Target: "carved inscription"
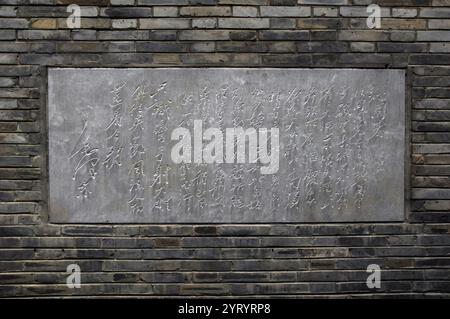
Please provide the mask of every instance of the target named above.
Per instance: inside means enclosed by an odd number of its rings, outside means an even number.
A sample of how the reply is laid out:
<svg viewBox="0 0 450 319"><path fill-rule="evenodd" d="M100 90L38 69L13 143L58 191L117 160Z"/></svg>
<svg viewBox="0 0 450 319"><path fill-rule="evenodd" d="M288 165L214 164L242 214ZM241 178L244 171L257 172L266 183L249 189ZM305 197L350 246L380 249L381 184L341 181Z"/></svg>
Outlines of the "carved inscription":
<svg viewBox="0 0 450 319"><path fill-rule="evenodd" d="M51 69L49 73L49 132L50 216L54 222L114 222L121 223L162 222L231 222L235 223L294 222L389 221L403 219L404 74L397 70L215 69ZM223 157L212 162L202 162L201 153L210 152L213 140L194 136L187 149L193 160L177 162L171 159L171 150L175 143L170 134L179 127L192 131L210 129L223 145ZM251 155L252 139L237 140L227 148L228 129L242 129L256 136L254 146L258 149ZM277 169L264 174L266 168L273 154L277 155ZM233 154L233 162L226 161Z"/></svg>

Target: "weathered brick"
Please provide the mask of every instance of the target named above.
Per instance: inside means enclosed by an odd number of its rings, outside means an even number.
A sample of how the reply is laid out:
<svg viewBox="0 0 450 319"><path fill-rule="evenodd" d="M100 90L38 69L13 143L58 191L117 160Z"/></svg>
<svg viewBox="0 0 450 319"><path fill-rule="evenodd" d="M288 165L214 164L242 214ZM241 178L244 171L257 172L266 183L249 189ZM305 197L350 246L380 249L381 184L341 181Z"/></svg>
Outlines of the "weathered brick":
<svg viewBox="0 0 450 319"><path fill-rule="evenodd" d="M403 8L392 8L392 17L407 18L417 17L417 9Z"/></svg>
<svg viewBox="0 0 450 319"><path fill-rule="evenodd" d="M416 36L416 32L414 31L393 31L392 33L391 31L390 37L391 41L400 42L413 42Z"/></svg>
<svg viewBox="0 0 450 319"><path fill-rule="evenodd" d="M375 51L375 44L372 42L353 42L350 44L351 50L351 51L356 52L371 52Z"/></svg>
<svg viewBox="0 0 450 319"><path fill-rule="evenodd" d="M17 7L11 6L0 6L0 17L15 17L17 14Z"/></svg>
<svg viewBox="0 0 450 319"><path fill-rule="evenodd" d="M269 28L270 24L270 20L266 18L218 18L218 27L226 29L262 29Z"/></svg>
<svg viewBox="0 0 450 319"><path fill-rule="evenodd" d="M190 45L190 52L214 52L215 50L215 42L197 42Z"/></svg>
<svg viewBox="0 0 450 319"><path fill-rule="evenodd" d="M188 29L190 25L190 21L189 19L179 18L152 18L144 19L146 18L142 19L139 19L139 28L142 29Z"/></svg>
<svg viewBox="0 0 450 319"><path fill-rule="evenodd" d="M260 13L262 17L306 17L311 16L311 8L309 7L301 7L279 6L261 6L260 9Z"/></svg>
<svg viewBox="0 0 450 319"><path fill-rule="evenodd" d="M336 7L314 7L313 10L313 16L318 17L337 17L338 15L338 8Z"/></svg>
<svg viewBox="0 0 450 319"><path fill-rule="evenodd" d="M186 44L167 42L158 42L152 41L150 42L137 42L136 45L136 52L186 52L188 47Z"/></svg>
<svg viewBox="0 0 450 319"><path fill-rule="evenodd" d="M135 19L116 19L112 21L112 28L115 29L135 29L137 26L137 20Z"/></svg>
<svg viewBox="0 0 450 319"><path fill-rule="evenodd" d="M15 18L2 18L0 21L0 29L24 29L28 28L29 24L29 22L27 19Z"/></svg>
<svg viewBox="0 0 450 319"><path fill-rule="evenodd" d="M270 28L273 29L295 29L297 24L295 19L285 18L271 18L270 21Z"/></svg>
<svg viewBox="0 0 450 319"><path fill-rule="evenodd" d="M119 31L98 31L98 39L101 40L143 40L154 39L154 37L161 33L153 33L153 37L150 35L149 37L149 33L150 32L141 30L142 31L123 31L117 30Z"/></svg>
<svg viewBox="0 0 450 319"><path fill-rule="evenodd" d="M177 17L178 15L178 7L153 7L153 16L156 17Z"/></svg>
<svg viewBox="0 0 450 319"><path fill-rule="evenodd" d="M97 36L97 31L93 30L72 30L72 36L73 40L96 40Z"/></svg>
<svg viewBox="0 0 450 319"><path fill-rule="evenodd" d="M193 28L206 29L216 28L217 26L217 18L197 18L192 20L192 26Z"/></svg>
<svg viewBox="0 0 450 319"><path fill-rule="evenodd" d="M186 0L138 0L136 1L138 5L188 5L190 1Z"/></svg>
<svg viewBox="0 0 450 319"><path fill-rule="evenodd" d="M0 52L26 52L28 44L24 42L14 42L2 41L2 45L0 47Z"/></svg>
<svg viewBox="0 0 450 319"><path fill-rule="evenodd" d="M379 42L377 45L379 53L380 52L426 52L428 47L426 44L422 43L403 43L383 42Z"/></svg>
<svg viewBox="0 0 450 319"><path fill-rule="evenodd" d="M18 31L18 39L35 40L69 40L70 38L70 33L69 31L57 30L22 30Z"/></svg>
<svg viewBox="0 0 450 319"><path fill-rule="evenodd" d="M439 41L437 42L444 41L450 41L450 32L446 31L418 31L417 34L417 41Z"/></svg>
<svg viewBox="0 0 450 319"><path fill-rule="evenodd" d="M340 29L342 28L345 21L335 18L313 18L311 19L297 19L297 27L302 30L307 29Z"/></svg>
<svg viewBox="0 0 450 319"><path fill-rule="evenodd" d="M0 40L14 40L16 37L16 31L14 30L0 30Z"/></svg>
<svg viewBox="0 0 450 319"><path fill-rule="evenodd" d="M0 54L0 64L15 64L16 60L17 62L17 57L18 55L14 53L9 54L5 53L6 54Z"/></svg>
<svg viewBox="0 0 450 319"><path fill-rule="evenodd" d="M31 22L31 27L35 29L56 29L57 27L57 20L55 19L47 18L44 18L40 19L32 19Z"/></svg>
<svg viewBox="0 0 450 319"><path fill-rule="evenodd" d="M256 40L257 34L257 32L255 31L233 31L229 32L229 37L231 40L240 41L245 41Z"/></svg>
<svg viewBox="0 0 450 319"><path fill-rule="evenodd" d="M136 18L151 17L152 15L152 8L138 7L123 7L117 8L111 7L109 8L102 8L100 12L100 16L103 16L113 18Z"/></svg>
<svg viewBox="0 0 450 319"><path fill-rule="evenodd" d="M273 65L282 65L291 64L295 66L300 66L311 65L312 63L312 57L309 55L299 55L285 54L283 55L269 55L263 56L263 62L264 64Z"/></svg>
<svg viewBox="0 0 450 319"><path fill-rule="evenodd" d="M430 52L437 53L450 53L450 43L430 43Z"/></svg>
<svg viewBox="0 0 450 319"><path fill-rule="evenodd" d="M204 41L215 40L228 40L230 37L230 33L229 31L219 30L212 30L208 31L202 30L188 30L184 31L179 32L179 39L182 40L191 40L189 41L196 40Z"/></svg>
<svg viewBox="0 0 450 319"><path fill-rule="evenodd" d="M371 31L373 30L368 31L368 30L353 31L341 30L343 31L339 31L338 38L339 40L346 41L364 41L368 42L375 41L388 41L389 37L389 33L384 31Z"/></svg>
<svg viewBox="0 0 450 319"><path fill-rule="evenodd" d="M450 16L450 8L421 8L420 11L419 15L420 17L433 18L449 18Z"/></svg>
<svg viewBox="0 0 450 319"><path fill-rule="evenodd" d="M326 5L345 5L349 4L348 0L298 0L298 4L309 4Z"/></svg>
<svg viewBox="0 0 450 319"><path fill-rule="evenodd" d="M429 19L428 22L428 28L431 29L450 29L450 20L448 19Z"/></svg>
<svg viewBox="0 0 450 319"><path fill-rule="evenodd" d="M271 31L267 30L269 31L261 31L259 32L259 36L260 40L275 40L273 41L282 40L308 40L309 38L309 33L308 31L298 30L292 31L288 30L284 31Z"/></svg>
<svg viewBox="0 0 450 319"><path fill-rule="evenodd" d="M231 16L232 12L231 7L225 6L206 6L204 7L181 7L180 10L180 16L192 16L196 17L201 16Z"/></svg>
<svg viewBox="0 0 450 319"><path fill-rule="evenodd" d="M245 6L233 6L232 9L233 16L240 17L255 17L258 15L258 11L257 7Z"/></svg>
<svg viewBox="0 0 450 319"><path fill-rule="evenodd" d="M133 5L135 1L133 0L109 0L111 5L118 6L124 6Z"/></svg>

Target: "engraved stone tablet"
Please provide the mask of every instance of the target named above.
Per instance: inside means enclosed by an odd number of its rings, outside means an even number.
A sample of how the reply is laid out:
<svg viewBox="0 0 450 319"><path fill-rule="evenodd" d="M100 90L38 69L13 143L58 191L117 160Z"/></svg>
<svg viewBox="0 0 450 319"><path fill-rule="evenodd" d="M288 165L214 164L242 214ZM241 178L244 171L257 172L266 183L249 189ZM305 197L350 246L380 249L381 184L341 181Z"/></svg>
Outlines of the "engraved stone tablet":
<svg viewBox="0 0 450 319"><path fill-rule="evenodd" d="M398 221L403 219L404 209L405 87L404 72L398 70L325 69L167 68L141 69L54 69L48 72L49 204L51 222L68 223L241 223Z"/></svg>

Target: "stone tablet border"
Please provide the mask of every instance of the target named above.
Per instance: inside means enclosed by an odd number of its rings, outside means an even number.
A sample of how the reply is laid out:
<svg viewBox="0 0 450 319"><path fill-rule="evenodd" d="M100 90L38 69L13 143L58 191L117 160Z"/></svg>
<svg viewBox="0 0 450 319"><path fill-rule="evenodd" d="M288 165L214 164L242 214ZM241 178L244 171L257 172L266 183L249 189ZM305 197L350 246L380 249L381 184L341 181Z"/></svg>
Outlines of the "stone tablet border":
<svg viewBox="0 0 450 319"><path fill-rule="evenodd" d="M325 223L360 222L368 221L379 222L403 222L405 217L404 214L400 218L380 220L369 220L341 221L343 220L335 221L265 221L245 221L241 222L227 221L228 222L221 221L217 222L205 221L204 222L200 221L179 222L175 221L159 222L133 221L131 222L108 222L105 224L171 224L175 223L180 224L215 224L231 223L242 224L262 224L293 223ZM409 160L410 149L409 142L410 138L409 129L410 98L410 94L408 76L408 72L406 72L405 89L404 91L405 95L405 110L404 108L405 119L404 126L405 130L404 135L405 145L404 154L405 160L403 164L404 166L404 212L409 212L409 191L410 193L409 181L410 159ZM221 68L213 67L216 69L238 69L259 70L276 69L315 70L381 70L379 69L353 68L352 69L346 68L270 68ZM91 222L87 221L62 221L52 218L48 222L55 223L85 224L100 223L105 223L96 221ZM125 68L128 69L136 69L140 70L145 69L168 69L164 67L148 68L136 68ZM97 69L95 68L48 68L49 70L54 69ZM48 120L45 118L46 135L48 138ZM126 69L124 68L97 68L102 70L119 69ZM186 67L170 67L169 69L187 69ZM44 154L49 155L48 150L48 142L47 140L46 151ZM48 181L44 184L48 187L49 182L48 177L43 177ZM405 71L405 69L394 69L397 70ZM199 69L198 67L194 67L194 69ZM46 94L48 88L45 88ZM46 113L48 110L46 107L45 109ZM50 195L48 191L46 195ZM47 161L47 168L48 166L48 159ZM48 85L48 80L46 84Z"/></svg>

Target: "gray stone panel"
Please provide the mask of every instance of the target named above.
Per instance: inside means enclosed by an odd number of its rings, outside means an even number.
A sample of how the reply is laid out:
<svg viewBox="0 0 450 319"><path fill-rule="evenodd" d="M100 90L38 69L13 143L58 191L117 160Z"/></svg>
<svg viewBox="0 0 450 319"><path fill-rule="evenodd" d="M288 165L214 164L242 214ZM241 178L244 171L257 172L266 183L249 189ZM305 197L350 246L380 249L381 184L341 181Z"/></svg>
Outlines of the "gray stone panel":
<svg viewBox="0 0 450 319"><path fill-rule="evenodd" d="M48 75L49 191L50 221L61 223L239 223L401 221L404 216L405 82L402 70L322 69L170 68L140 69L69 69L53 68ZM170 155L172 147L178 142L170 140L173 129L182 126L193 132L193 120L203 120L203 131L210 127L224 129L233 127L254 128L279 128L279 170L273 174L261 174L261 163L227 164L174 164Z"/></svg>

